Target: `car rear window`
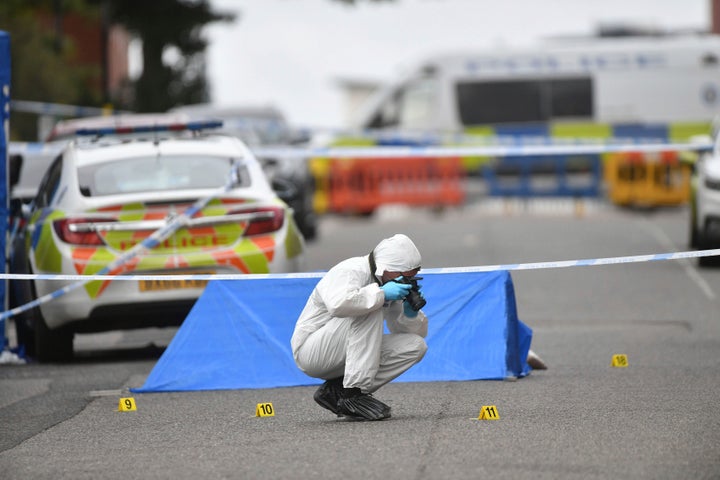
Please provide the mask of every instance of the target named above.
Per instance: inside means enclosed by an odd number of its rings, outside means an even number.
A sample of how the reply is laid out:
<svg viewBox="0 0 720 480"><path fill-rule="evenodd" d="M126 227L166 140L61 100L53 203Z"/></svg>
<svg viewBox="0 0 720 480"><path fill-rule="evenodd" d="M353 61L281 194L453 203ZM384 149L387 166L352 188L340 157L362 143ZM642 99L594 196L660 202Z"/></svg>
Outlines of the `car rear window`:
<svg viewBox="0 0 720 480"><path fill-rule="evenodd" d="M142 192L214 188L219 188L226 184L233 168L233 159L225 157L201 156L191 156L171 156L141 157L89 165L79 168L78 175L80 190L84 196L100 196ZM246 168L240 166L237 187L250 187L250 178Z"/></svg>

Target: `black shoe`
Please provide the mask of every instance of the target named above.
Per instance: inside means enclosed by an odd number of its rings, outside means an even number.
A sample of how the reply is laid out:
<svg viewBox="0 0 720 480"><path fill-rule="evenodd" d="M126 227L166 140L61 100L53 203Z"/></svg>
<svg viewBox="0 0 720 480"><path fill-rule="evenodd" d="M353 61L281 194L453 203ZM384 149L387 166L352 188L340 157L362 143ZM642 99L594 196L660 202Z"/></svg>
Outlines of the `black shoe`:
<svg viewBox="0 0 720 480"><path fill-rule="evenodd" d="M340 414L351 420L381 420L391 417L391 407L376 399L370 394L362 393L359 388L351 388L343 390L340 397L337 402L337 406Z"/></svg>
<svg viewBox="0 0 720 480"><path fill-rule="evenodd" d="M329 410L339 416L338 400L343 389L342 378L339 378L328 380L321 385L315 393L313 398L319 405L328 410Z"/></svg>

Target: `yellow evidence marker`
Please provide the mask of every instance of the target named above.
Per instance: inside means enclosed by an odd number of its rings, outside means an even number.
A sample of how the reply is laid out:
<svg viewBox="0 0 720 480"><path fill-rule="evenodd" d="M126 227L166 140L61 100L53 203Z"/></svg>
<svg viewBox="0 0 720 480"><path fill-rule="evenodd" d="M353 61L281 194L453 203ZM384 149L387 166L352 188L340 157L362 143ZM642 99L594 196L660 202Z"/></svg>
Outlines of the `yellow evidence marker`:
<svg viewBox="0 0 720 480"><path fill-rule="evenodd" d="M131 397L119 398L118 411L137 411L136 404L134 398Z"/></svg>
<svg viewBox="0 0 720 480"><path fill-rule="evenodd" d="M476 418L479 420L499 420L499 413L495 405L491 405L489 406L482 406L478 417Z"/></svg>
<svg viewBox="0 0 720 480"><path fill-rule="evenodd" d="M258 403L256 409L255 417L262 417L275 416L274 409L271 403Z"/></svg>
<svg viewBox="0 0 720 480"><path fill-rule="evenodd" d="M627 357L625 354L616 354L612 356L611 366L614 367L626 367L628 366L628 362Z"/></svg>

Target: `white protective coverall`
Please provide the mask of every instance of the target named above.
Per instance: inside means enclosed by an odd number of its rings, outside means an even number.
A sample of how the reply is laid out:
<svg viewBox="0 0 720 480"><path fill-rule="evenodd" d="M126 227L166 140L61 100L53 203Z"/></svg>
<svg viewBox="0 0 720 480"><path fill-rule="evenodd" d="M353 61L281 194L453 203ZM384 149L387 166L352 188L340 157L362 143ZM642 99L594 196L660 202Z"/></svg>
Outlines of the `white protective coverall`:
<svg viewBox="0 0 720 480"><path fill-rule="evenodd" d="M371 393L400 375L423 358L427 348L424 338L427 334L428 320L422 310L413 318L404 315L403 300L387 302L380 285L383 272L406 272L421 267L421 256L413 242L405 235L399 234L380 242L373 252L376 268L372 273L368 255L346 259L329 270L316 285L297 321L291 341L293 356L299 368L309 376L328 380L343 377L344 388L360 388L363 393ZM389 334L384 334L383 321L387 322Z"/></svg>

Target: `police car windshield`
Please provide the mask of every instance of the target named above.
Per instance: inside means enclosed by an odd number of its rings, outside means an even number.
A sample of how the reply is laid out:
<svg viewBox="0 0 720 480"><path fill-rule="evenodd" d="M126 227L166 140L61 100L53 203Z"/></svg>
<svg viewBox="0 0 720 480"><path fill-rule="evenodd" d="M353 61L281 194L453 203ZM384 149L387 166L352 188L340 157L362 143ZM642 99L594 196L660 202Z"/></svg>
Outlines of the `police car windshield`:
<svg viewBox="0 0 720 480"><path fill-rule="evenodd" d="M227 157L189 156L169 156L128 158L84 166L78 169L78 177L81 193L85 196L99 196L146 192L216 188L226 185L233 167L233 159ZM247 169L240 167L237 187L249 187L251 182Z"/></svg>

